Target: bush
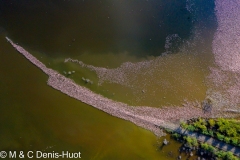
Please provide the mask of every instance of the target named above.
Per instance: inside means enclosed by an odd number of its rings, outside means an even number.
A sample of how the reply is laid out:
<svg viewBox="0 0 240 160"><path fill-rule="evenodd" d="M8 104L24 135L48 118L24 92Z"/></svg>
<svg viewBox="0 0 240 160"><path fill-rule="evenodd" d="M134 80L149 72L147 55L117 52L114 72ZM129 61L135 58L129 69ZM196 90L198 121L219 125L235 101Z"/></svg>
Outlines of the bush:
<svg viewBox="0 0 240 160"><path fill-rule="evenodd" d="M234 160L235 158L235 157L232 152L228 152L230 151L226 152L225 156L227 160Z"/></svg>
<svg viewBox="0 0 240 160"><path fill-rule="evenodd" d="M184 122L180 122L182 123L180 124L182 128L187 129L188 126L189 125Z"/></svg>
<svg viewBox="0 0 240 160"><path fill-rule="evenodd" d="M219 133L217 133L217 138L222 141L224 140L225 136Z"/></svg>
<svg viewBox="0 0 240 160"><path fill-rule="evenodd" d="M207 122L209 122L210 127L214 127L215 125L216 124L214 119L211 119Z"/></svg>
<svg viewBox="0 0 240 160"><path fill-rule="evenodd" d="M199 117L198 122L203 125L207 125L207 124L205 119L200 118Z"/></svg>
<svg viewBox="0 0 240 160"><path fill-rule="evenodd" d="M217 120L217 124L219 127L223 125L224 125L224 124L226 120L222 118L218 118Z"/></svg>
<svg viewBox="0 0 240 160"><path fill-rule="evenodd" d="M208 131L209 135L213 137L214 136L214 132L211 130Z"/></svg>
<svg viewBox="0 0 240 160"><path fill-rule="evenodd" d="M198 143L196 138L194 137L187 136L187 138L185 135L184 140L186 140L187 145L190 147L195 146L195 147L198 146Z"/></svg>
<svg viewBox="0 0 240 160"><path fill-rule="evenodd" d="M231 137L232 144L237 146L238 144L238 139L233 137L232 139Z"/></svg>
<svg viewBox="0 0 240 160"><path fill-rule="evenodd" d="M225 125L221 125L220 127L219 125L218 131L223 132L221 133L225 133L228 129Z"/></svg>
<svg viewBox="0 0 240 160"><path fill-rule="evenodd" d="M188 136L185 136L184 139L184 141L185 139L187 144L190 148L192 145L192 138Z"/></svg>
<svg viewBox="0 0 240 160"><path fill-rule="evenodd" d="M229 137L225 137L224 140L226 143L230 143L230 138Z"/></svg>
<svg viewBox="0 0 240 160"><path fill-rule="evenodd" d="M202 148L207 151L209 147L210 146L206 143L201 143L201 148Z"/></svg>
<svg viewBox="0 0 240 160"><path fill-rule="evenodd" d="M207 127L204 125L199 125L199 129L200 128L202 132L207 132Z"/></svg>
<svg viewBox="0 0 240 160"><path fill-rule="evenodd" d="M200 129L202 131L207 131L207 127L206 126L207 124L205 120L200 118L199 117L198 121L197 121L194 123L194 127Z"/></svg>
<svg viewBox="0 0 240 160"><path fill-rule="evenodd" d="M192 139L192 144L195 148L196 147L198 146L198 142L196 138L194 136Z"/></svg>
<svg viewBox="0 0 240 160"><path fill-rule="evenodd" d="M215 153L216 151L215 147L213 147L213 146L206 143L202 143L201 145L201 149L202 147L203 149L212 153Z"/></svg>
<svg viewBox="0 0 240 160"><path fill-rule="evenodd" d="M187 128L187 130L191 131L195 131L197 129L192 125L188 125Z"/></svg>
<svg viewBox="0 0 240 160"><path fill-rule="evenodd" d="M217 122L219 128L218 129L219 131L223 133L224 132L225 132L231 128L230 123L228 120L221 118L219 118Z"/></svg>
<svg viewBox="0 0 240 160"><path fill-rule="evenodd" d="M173 133L172 136L173 138L177 139L181 137L181 135L177 133Z"/></svg>
<svg viewBox="0 0 240 160"><path fill-rule="evenodd" d="M203 133L201 134L210 135L208 131L206 130L205 130L201 132Z"/></svg>
<svg viewBox="0 0 240 160"><path fill-rule="evenodd" d="M228 129L227 128L226 132L228 136L236 137L237 133L236 128L232 127Z"/></svg>
<svg viewBox="0 0 240 160"><path fill-rule="evenodd" d="M212 153L215 153L216 150L213 146L209 145L208 147L208 151Z"/></svg>
<svg viewBox="0 0 240 160"><path fill-rule="evenodd" d="M222 151L217 151L216 153L217 157L222 159L223 158L226 156L226 152Z"/></svg>

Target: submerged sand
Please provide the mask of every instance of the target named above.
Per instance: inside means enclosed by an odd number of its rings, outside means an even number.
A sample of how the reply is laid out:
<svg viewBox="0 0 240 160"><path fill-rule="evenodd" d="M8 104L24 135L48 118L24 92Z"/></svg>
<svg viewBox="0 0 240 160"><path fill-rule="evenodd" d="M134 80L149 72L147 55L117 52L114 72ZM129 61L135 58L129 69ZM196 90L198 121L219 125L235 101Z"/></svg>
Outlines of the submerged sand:
<svg viewBox="0 0 240 160"><path fill-rule="evenodd" d="M180 120L184 120L197 117L207 117L211 114L204 114L199 106L199 103L187 103L181 107L171 106L170 107L156 108L144 106L130 106L121 102L117 102L102 96L93 92L87 88L81 86L77 84L72 80L47 67L41 62L22 47L14 43L6 36L7 41L20 53L24 56L31 62L49 76L47 83L50 86L73 98L74 98L116 117L124 119L132 122L138 126L142 127L151 131L157 135L162 135L162 131L158 128L161 127L174 129L179 125L175 124Z"/></svg>

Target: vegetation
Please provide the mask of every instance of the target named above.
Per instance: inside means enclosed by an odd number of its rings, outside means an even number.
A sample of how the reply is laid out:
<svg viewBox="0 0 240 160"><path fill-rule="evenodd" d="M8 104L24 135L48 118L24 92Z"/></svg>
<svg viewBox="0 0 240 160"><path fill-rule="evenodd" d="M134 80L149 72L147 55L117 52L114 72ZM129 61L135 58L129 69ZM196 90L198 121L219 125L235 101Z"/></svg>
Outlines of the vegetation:
<svg viewBox="0 0 240 160"><path fill-rule="evenodd" d="M188 136L183 138L185 139L183 140L185 140L188 147L197 147L198 146L198 142L196 138Z"/></svg>
<svg viewBox="0 0 240 160"><path fill-rule="evenodd" d="M219 150L213 146L206 143L202 143L198 142L196 138L188 136L183 136L177 133L172 133L171 136L176 139L180 140L184 140L185 146L184 144L180 150L180 152L184 152L184 151L188 154L195 150L197 152L195 152L198 156L203 157L208 159L213 158L213 159L217 158L220 160L240 160L238 157L234 156L232 152L228 152L220 150ZM184 148L186 149L183 149ZM194 148L196 149L193 149Z"/></svg>
<svg viewBox="0 0 240 160"><path fill-rule="evenodd" d="M187 130L194 131L196 130L195 126L191 125L188 125L187 128Z"/></svg>
<svg viewBox="0 0 240 160"><path fill-rule="evenodd" d="M215 124L215 120L211 119L208 121L211 128L213 128L214 127L216 123Z"/></svg>
<svg viewBox="0 0 240 160"><path fill-rule="evenodd" d="M177 140L182 137L181 136L181 135L177 133L173 133L172 136L174 138Z"/></svg>
<svg viewBox="0 0 240 160"><path fill-rule="evenodd" d="M201 149L202 147L205 151L209 151L211 153L215 153L216 151L216 149L212 146L206 143L202 143L201 145Z"/></svg>
<svg viewBox="0 0 240 160"><path fill-rule="evenodd" d="M226 143L231 144L236 146L240 146L240 121L232 119L226 119L222 118L214 119L207 119L200 118L196 119L193 119L186 122L181 122L181 127L190 131L192 131L201 132L201 133L218 139ZM206 143L199 143L196 138L191 137L187 136L183 137L183 136L177 133L172 133L172 137L185 143L182 148L186 148L185 149L181 149L181 152L185 152L188 154L192 153L195 149L196 150L196 154L200 157L206 158L210 158L222 160L240 160L238 157L234 156L232 152L228 152L220 150Z"/></svg>
<svg viewBox="0 0 240 160"><path fill-rule="evenodd" d="M239 160L239 158L238 158L235 156L234 156L232 152L217 151L216 153L215 153L217 157L223 160Z"/></svg>
<svg viewBox="0 0 240 160"><path fill-rule="evenodd" d="M214 137L220 140L225 142L236 146L240 146L240 122L236 120L232 119L226 119L222 118L214 119L205 119L199 118L186 123L182 122L181 125L184 129L186 129L190 131L195 131L200 132L203 134L208 135L212 137Z"/></svg>
<svg viewBox="0 0 240 160"><path fill-rule="evenodd" d="M188 125L187 123L183 122L181 122L181 127L185 129L187 129Z"/></svg>
<svg viewBox="0 0 240 160"><path fill-rule="evenodd" d="M171 134L172 132L173 131L169 129L165 129L166 132Z"/></svg>
<svg viewBox="0 0 240 160"><path fill-rule="evenodd" d="M210 145L206 143L202 143L201 146L201 148L210 153L211 153L217 157L223 160L239 160L239 158L237 158L237 157L232 154L234 153L227 151L229 152L221 151L217 150L217 149Z"/></svg>

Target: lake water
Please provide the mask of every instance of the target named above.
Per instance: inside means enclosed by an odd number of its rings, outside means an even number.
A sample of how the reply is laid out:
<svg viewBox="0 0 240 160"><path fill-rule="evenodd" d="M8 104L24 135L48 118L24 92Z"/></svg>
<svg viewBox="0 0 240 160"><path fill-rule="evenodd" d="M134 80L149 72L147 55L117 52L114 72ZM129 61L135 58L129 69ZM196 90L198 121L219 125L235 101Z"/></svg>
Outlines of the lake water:
<svg viewBox="0 0 240 160"><path fill-rule="evenodd" d="M119 0L107 1L74 0L58 1L38 0L34 1L28 0L9 0L0 2L0 53L3 60L0 67L1 73L0 106L2 110L0 136L2 140L0 150L38 150L59 151L64 150L81 151L83 159L169 159L165 154L171 149L177 154L178 143L173 141L171 147L160 152L157 147L157 138L151 133L130 123L110 116L87 105L70 98L46 85L47 76L25 59L9 45L3 37L7 35L16 43L21 45L47 65L63 74L63 71L76 71L76 73L69 76L76 82L94 91L112 99L134 105L145 105L155 107L181 105L184 100L193 101L201 101L205 99L207 88L205 81L209 71L209 66L213 65L212 44L213 35L216 28L216 22L214 14L214 1L190 0L186 1L164 0L141 0L135 1ZM100 67L107 72L103 76L88 68L71 62L64 63L65 57L80 60L85 64ZM93 84L87 84L83 81L82 77L92 80ZM125 62L130 62L130 67L124 67ZM123 74L119 76L118 70ZM118 76L111 78L112 74ZM119 81L122 77L124 81ZM54 147L49 149L49 145Z"/></svg>
<svg viewBox="0 0 240 160"><path fill-rule="evenodd" d="M212 59L211 48L212 37L216 27L216 21L214 15L214 1L205 2L189 0L187 1L168 1L164 0L158 1L106 1L33 1L26 0L21 2L15 1L1 2L2 20L2 25L7 31L8 36L23 46L29 51L43 61L49 67L56 69L61 73L74 70L76 73L70 76L76 82L89 88L94 91L114 100L121 101L133 105L144 105L158 107L169 105L181 105L184 100L194 101L196 100L200 101L204 100L207 88L204 80L209 73L209 66L213 63ZM64 58L70 58L79 60L86 64L101 67L105 70L109 71L102 80L96 73L86 68L83 68L75 64L64 63ZM120 69L124 77L128 77L122 82L115 82L111 83L111 78L112 73L109 69L117 69L125 62L132 62L136 65L132 67ZM81 77L87 78L93 81L93 85L85 84ZM135 73L131 72L138 67L142 68ZM146 62L149 64L144 66L138 62Z"/></svg>
<svg viewBox="0 0 240 160"><path fill-rule="evenodd" d="M1 76L0 87L0 107L1 111L0 124L0 135L1 141L0 146L0 150L9 151L32 151L39 150L45 152L60 152L64 151L75 152L81 152L82 159L95 159L97 160L104 159L108 160L111 159L174 159L178 155L178 148L181 144L172 140L170 145L160 150L159 148L164 138L159 139L152 133L131 123L111 116L67 96L51 88L46 84L47 76L34 66L7 43L3 35L0 38L1 47L0 52L1 57L4 57L4 61L0 65ZM174 158L170 158L167 156L170 151L173 151ZM169 140L169 136L166 138Z"/></svg>

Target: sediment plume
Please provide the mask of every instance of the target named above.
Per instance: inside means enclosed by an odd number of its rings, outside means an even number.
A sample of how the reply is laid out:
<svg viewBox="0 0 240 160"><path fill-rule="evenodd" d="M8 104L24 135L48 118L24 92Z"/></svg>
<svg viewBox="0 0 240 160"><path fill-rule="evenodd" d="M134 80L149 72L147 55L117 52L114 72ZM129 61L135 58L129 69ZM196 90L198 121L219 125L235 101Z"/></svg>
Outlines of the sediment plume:
<svg viewBox="0 0 240 160"><path fill-rule="evenodd" d="M146 60L134 63L130 62L126 62L122 63L120 67L114 68L110 68L112 69L102 67L98 67L91 65L86 64L76 59L68 58L65 59L64 62L71 62L79 64L81 67L86 68L90 70L95 72L97 75L99 80L98 84L100 85L105 82L118 84L132 88L136 89L137 87L136 81L140 75L140 78L142 74L146 76L151 77L154 75L156 70L158 70L158 72L162 72L163 69L166 68L165 62L162 58L162 56L159 56L152 60ZM181 38L177 35L179 34L171 34L166 37L165 46L165 48L166 52L161 54L162 55L167 55L167 53L171 53L172 48L173 46L173 42L176 42L181 40ZM148 81L150 83L155 82L149 78ZM160 86L162 85L160 82ZM138 86L142 86L142 83L141 85ZM134 84L132 83L135 82Z"/></svg>
<svg viewBox="0 0 240 160"><path fill-rule="evenodd" d="M49 76L47 84L53 88L58 90L67 95L80 101L92 106L109 114L132 122L138 126L142 127L151 131L155 134L159 136L164 133L159 129L159 126L170 129L174 129L179 126L173 123L176 121L199 117L208 117L212 114L204 114L201 108L197 108L194 103L187 103L182 107L168 106L170 107L156 108L141 106L134 107L123 103L114 101L110 99L106 98L101 95L97 94L86 88L76 84L74 81L58 73L58 72L46 67L46 66L22 47L14 43L6 36L7 41L20 53L24 56L31 62Z"/></svg>

